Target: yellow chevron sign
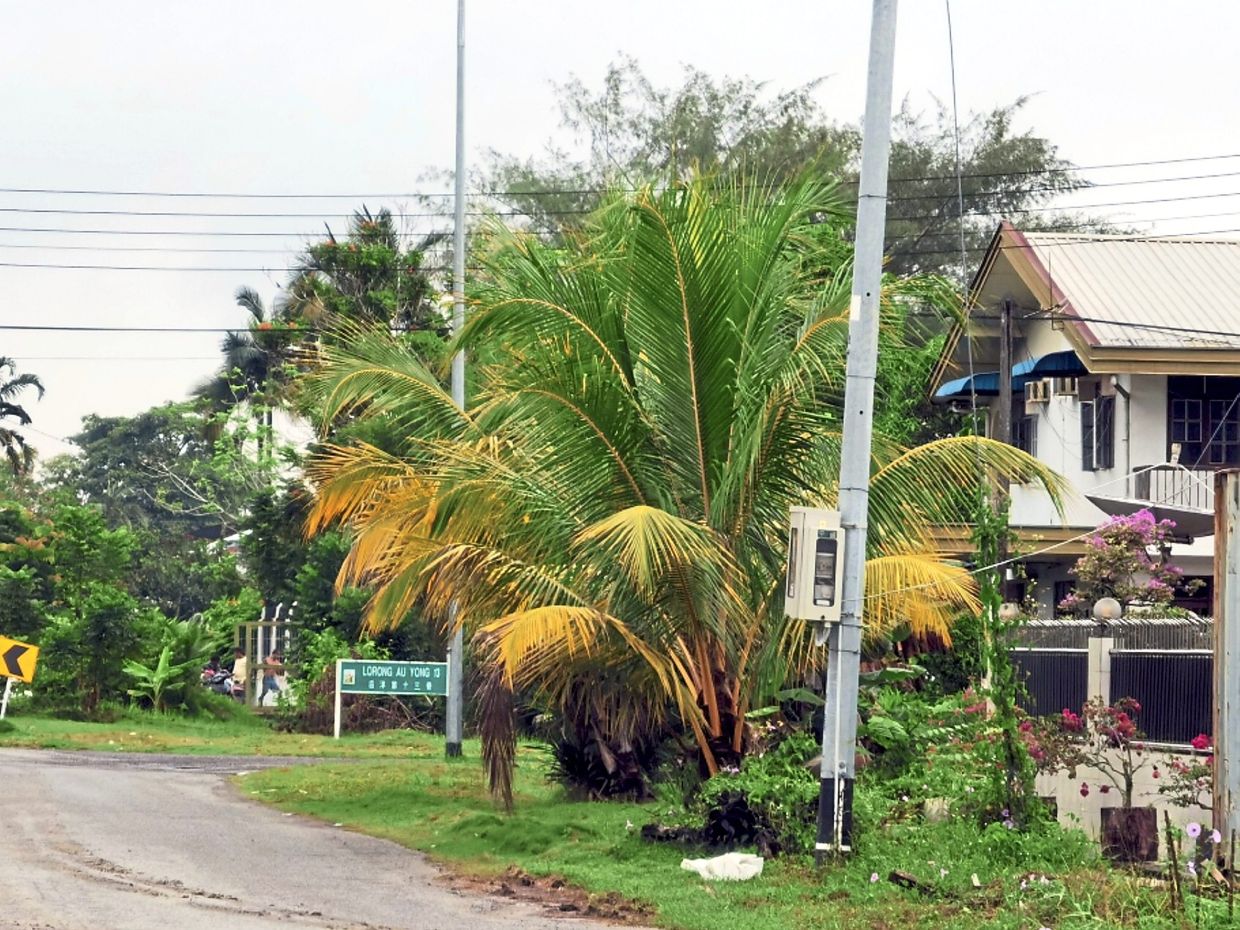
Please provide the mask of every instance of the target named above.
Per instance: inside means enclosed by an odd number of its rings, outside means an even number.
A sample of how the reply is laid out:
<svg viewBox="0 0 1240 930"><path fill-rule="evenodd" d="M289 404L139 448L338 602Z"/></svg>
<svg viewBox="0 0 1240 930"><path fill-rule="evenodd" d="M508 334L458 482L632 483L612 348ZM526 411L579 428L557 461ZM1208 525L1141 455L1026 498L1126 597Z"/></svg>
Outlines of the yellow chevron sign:
<svg viewBox="0 0 1240 930"><path fill-rule="evenodd" d="M34 677L39 651L37 646L0 636L0 676L6 676L30 683Z"/></svg>

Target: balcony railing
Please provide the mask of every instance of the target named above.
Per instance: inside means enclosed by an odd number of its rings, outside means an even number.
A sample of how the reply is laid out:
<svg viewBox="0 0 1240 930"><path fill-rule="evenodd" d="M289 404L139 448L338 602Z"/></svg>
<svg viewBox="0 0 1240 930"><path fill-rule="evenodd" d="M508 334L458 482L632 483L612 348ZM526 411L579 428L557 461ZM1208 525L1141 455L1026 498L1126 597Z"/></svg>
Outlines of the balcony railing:
<svg viewBox="0 0 1240 930"><path fill-rule="evenodd" d="M1178 466L1159 465L1135 470L1133 474L1133 498L1151 503L1198 510L1214 511L1214 471L1207 469L1191 469Z"/></svg>

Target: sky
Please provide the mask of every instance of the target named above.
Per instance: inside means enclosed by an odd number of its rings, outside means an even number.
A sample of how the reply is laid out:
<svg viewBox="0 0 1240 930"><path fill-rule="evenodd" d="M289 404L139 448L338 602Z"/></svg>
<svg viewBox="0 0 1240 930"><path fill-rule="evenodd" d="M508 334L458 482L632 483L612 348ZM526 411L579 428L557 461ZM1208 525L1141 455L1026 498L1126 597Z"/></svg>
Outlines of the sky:
<svg viewBox="0 0 1240 930"><path fill-rule="evenodd" d="M61 0L46 4L7 0L0 40L0 112L6 117L0 165L0 325L240 327L246 319L232 295L243 284L272 299L297 248L361 204L411 209L408 199L358 195L442 192L445 184L426 177L453 164L456 6L451 0L321 2L317 0L164 0ZM961 113L1031 97L1021 120L1059 145L1061 155L1083 166L1228 155L1232 158L1086 171L1086 178L1105 186L1073 197L1076 204L1126 203L1099 212L1158 234L1214 233L1240 239L1240 95L1236 94L1234 48L1240 33L1240 5L1233 2L1155 3L1150 0L952 0ZM558 126L554 84L575 75L594 87L618 55L633 55L657 84L676 84L687 64L717 75L749 76L779 90L822 78L816 94L825 111L839 121L856 122L863 112L870 4L864 0L626 0L544 0L532 4L467 0L467 149L472 162L488 150L537 155L551 138L571 145ZM42 377L47 395L29 407L36 423L28 436L43 456L59 454L85 414L123 415L184 396L217 366L219 333L56 333L0 330L0 352ZM905 0L900 10L895 79L896 98L926 111L951 94L945 6L937 0ZM347 195L335 200L18 193L12 189ZM306 214L289 217L126 216L105 211ZM20 267L30 265L157 266L164 271Z"/></svg>

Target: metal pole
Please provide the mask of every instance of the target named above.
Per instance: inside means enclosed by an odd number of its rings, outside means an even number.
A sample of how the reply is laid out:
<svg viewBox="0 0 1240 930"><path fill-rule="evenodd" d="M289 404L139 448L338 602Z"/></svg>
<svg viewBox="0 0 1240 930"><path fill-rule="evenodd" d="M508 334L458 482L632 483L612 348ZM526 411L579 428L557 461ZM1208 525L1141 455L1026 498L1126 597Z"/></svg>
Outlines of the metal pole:
<svg viewBox="0 0 1240 930"><path fill-rule="evenodd" d="M1213 825L1231 842L1240 826L1240 679L1237 663L1240 658L1240 470L1224 470L1215 475L1214 641L1214 706L1213 739L1214 744Z"/></svg>
<svg viewBox="0 0 1240 930"><path fill-rule="evenodd" d="M2 698L0 698L0 720L6 719L7 711L7 707L9 702L13 681L13 677L6 677Z"/></svg>
<svg viewBox="0 0 1240 930"><path fill-rule="evenodd" d="M852 811L860 650L861 646L872 429L872 409L877 360L878 324L890 141L892 90L897 0L874 0L864 122L844 407L839 503L845 540L841 622L830 631L816 853L820 861L828 852L850 853L852 841Z"/></svg>
<svg viewBox="0 0 1240 930"><path fill-rule="evenodd" d="M465 182L466 178L465 155L465 108L464 104L465 66L465 0L458 0L457 42L456 125L456 156L455 161L453 263L453 332L459 334L463 328L465 312ZM445 724L446 734L445 753L449 758L462 755L463 727L463 681L464 637L462 628L457 627L453 633L448 655L448 692ZM451 371L451 388L454 402L464 411L465 405L465 356L462 350L453 357ZM449 620L455 628L458 618L458 605L453 601L449 611Z"/></svg>
<svg viewBox="0 0 1240 930"><path fill-rule="evenodd" d="M334 707L334 726L333 731L335 739L339 739L341 735L342 703L341 678L343 660L337 659L335 665L335 684Z"/></svg>

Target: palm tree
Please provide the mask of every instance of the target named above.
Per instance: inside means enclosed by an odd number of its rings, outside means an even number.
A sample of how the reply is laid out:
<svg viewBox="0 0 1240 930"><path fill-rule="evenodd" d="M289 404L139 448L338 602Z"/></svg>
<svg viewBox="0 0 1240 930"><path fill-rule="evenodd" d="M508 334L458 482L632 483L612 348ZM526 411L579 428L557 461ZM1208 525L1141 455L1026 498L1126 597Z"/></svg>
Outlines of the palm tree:
<svg viewBox="0 0 1240 930"><path fill-rule="evenodd" d="M36 388L38 399L44 396L44 388L38 376L30 373L18 374L16 364L12 358L0 356L0 420L15 419L19 425L28 426L33 421L25 409L16 399L29 388ZM28 473L33 464L35 452L27 443L23 435L12 427L0 425L0 444L14 474L21 475Z"/></svg>
<svg viewBox="0 0 1240 930"><path fill-rule="evenodd" d="M329 228L326 238L308 246L298 259L296 271L289 283L283 309L288 316L317 324L341 320L382 325L412 331L431 331L443 336L447 334L446 321L433 300L433 288L424 266L424 254L448 238L446 233L424 235L407 248L392 212L385 208L374 213L364 207L351 216L345 239L339 241Z"/></svg>
<svg viewBox="0 0 1240 930"><path fill-rule="evenodd" d="M309 379L326 423L350 412L390 418L405 438L399 449L327 445L311 469L319 490L309 529L340 521L352 526L355 542L340 579L377 586L367 617L373 628L399 621L417 601L437 617L454 601L487 664L482 734L493 787L506 794L513 746L508 692L525 688L614 759L650 728L678 724L692 733L708 771L744 752L746 710L821 661L804 624L783 617L781 580L790 505L835 503L851 265L839 197L830 185L809 179L782 190L696 179L609 200L570 245L558 249L514 232L493 250L460 346L482 361L467 414L457 409L434 375L384 333L353 331L323 349L322 368ZM981 481L1000 478L1060 489L1060 479L1022 451L983 438L952 438L909 450L875 437L866 621L875 636L901 623L949 640L952 615L978 607L971 575L936 549L930 531L935 524L968 521ZM884 300L944 305L954 298L941 279L892 279L886 282Z"/></svg>
<svg viewBox="0 0 1240 930"><path fill-rule="evenodd" d="M275 307L269 314L260 295L250 287L241 287L235 292L236 303L250 314L250 322L245 330L229 331L221 342L222 364L217 373L194 389L194 395L219 413L228 413L242 405L249 405L255 420L259 460L271 452L273 425L273 409L285 378L285 369L294 341L295 324L283 319Z"/></svg>

